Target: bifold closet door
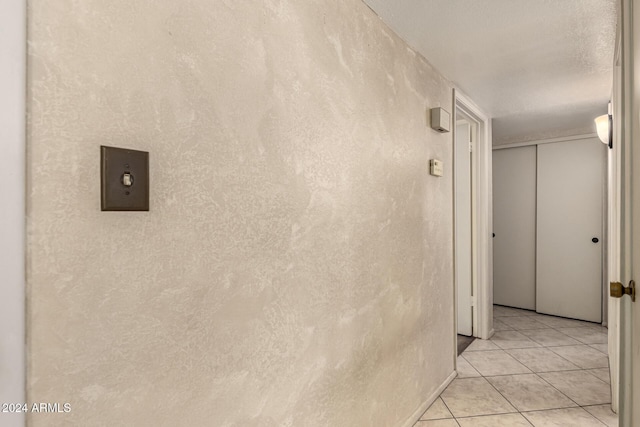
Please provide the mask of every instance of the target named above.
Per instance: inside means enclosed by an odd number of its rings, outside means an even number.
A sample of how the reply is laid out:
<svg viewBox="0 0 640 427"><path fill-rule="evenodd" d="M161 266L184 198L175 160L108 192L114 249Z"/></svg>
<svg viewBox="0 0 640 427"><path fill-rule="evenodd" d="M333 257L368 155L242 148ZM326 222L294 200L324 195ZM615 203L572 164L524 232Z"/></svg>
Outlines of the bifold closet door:
<svg viewBox="0 0 640 427"><path fill-rule="evenodd" d="M603 235L603 187L606 147L596 138L538 145L537 180L537 312L596 322L602 322L602 250L604 242Z"/></svg>
<svg viewBox="0 0 640 427"><path fill-rule="evenodd" d="M507 306L535 310L536 284L535 270L536 264L536 146L493 150L493 231L495 235L493 240L494 254L494 303Z"/></svg>

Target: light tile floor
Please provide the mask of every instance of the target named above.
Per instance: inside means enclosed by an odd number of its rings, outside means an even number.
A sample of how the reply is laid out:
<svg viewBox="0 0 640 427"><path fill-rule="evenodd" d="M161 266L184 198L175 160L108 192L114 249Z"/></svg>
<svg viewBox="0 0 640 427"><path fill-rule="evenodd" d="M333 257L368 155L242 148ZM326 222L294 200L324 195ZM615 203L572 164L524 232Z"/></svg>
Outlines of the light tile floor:
<svg viewBox="0 0 640 427"><path fill-rule="evenodd" d="M458 358L458 376L423 415L414 427L542 427L561 426L565 427L618 426L617 415L610 410L610 385L607 351L607 330L597 324L539 314L529 311L494 305L494 321L495 335L489 340L475 340Z"/></svg>

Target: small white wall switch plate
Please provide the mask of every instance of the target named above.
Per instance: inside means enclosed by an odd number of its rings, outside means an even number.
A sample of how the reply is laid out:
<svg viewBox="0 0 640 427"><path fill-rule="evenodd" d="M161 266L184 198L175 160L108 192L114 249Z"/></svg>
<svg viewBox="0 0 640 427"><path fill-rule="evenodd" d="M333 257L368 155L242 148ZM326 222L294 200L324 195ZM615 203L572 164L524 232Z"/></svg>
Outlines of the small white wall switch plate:
<svg viewBox="0 0 640 427"><path fill-rule="evenodd" d="M431 128L441 133L450 132L450 115L447 111L440 107L431 109Z"/></svg>
<svg viewBox="0 0 640 427"><path fill-rule="evenodd" d="M431 159L429 163L430 163L430 173L431 175L440 177L443 176L443 162L439 160L435 159Z"/></svg>

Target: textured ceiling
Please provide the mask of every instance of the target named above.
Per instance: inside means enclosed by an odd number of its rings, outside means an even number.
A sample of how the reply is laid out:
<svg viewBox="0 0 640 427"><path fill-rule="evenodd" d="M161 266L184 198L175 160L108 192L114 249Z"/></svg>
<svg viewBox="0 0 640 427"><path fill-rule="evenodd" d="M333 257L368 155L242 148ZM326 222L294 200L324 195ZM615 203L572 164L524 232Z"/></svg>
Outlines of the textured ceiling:
<svg viewBox="0 0 640 427"><path fill-rule="evenodd" d="M494 143L498 144L595 132L593 118L606 113L612 85L616 16L616 0L364 0L368 5L398 34L460 88L493 118Z"/></svg>

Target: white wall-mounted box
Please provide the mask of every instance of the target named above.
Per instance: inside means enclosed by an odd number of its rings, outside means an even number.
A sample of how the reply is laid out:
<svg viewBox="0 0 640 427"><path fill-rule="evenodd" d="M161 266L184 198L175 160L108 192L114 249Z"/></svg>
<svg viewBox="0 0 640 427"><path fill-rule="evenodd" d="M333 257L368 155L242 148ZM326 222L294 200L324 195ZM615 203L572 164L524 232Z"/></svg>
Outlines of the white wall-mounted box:
<svg viewBox="0 0 640 427"><path fill-rule="evenodd" d="M440 107L430 109L431 123L431 128L441 133L450 132L450 115L447 111Z"/></svg>

